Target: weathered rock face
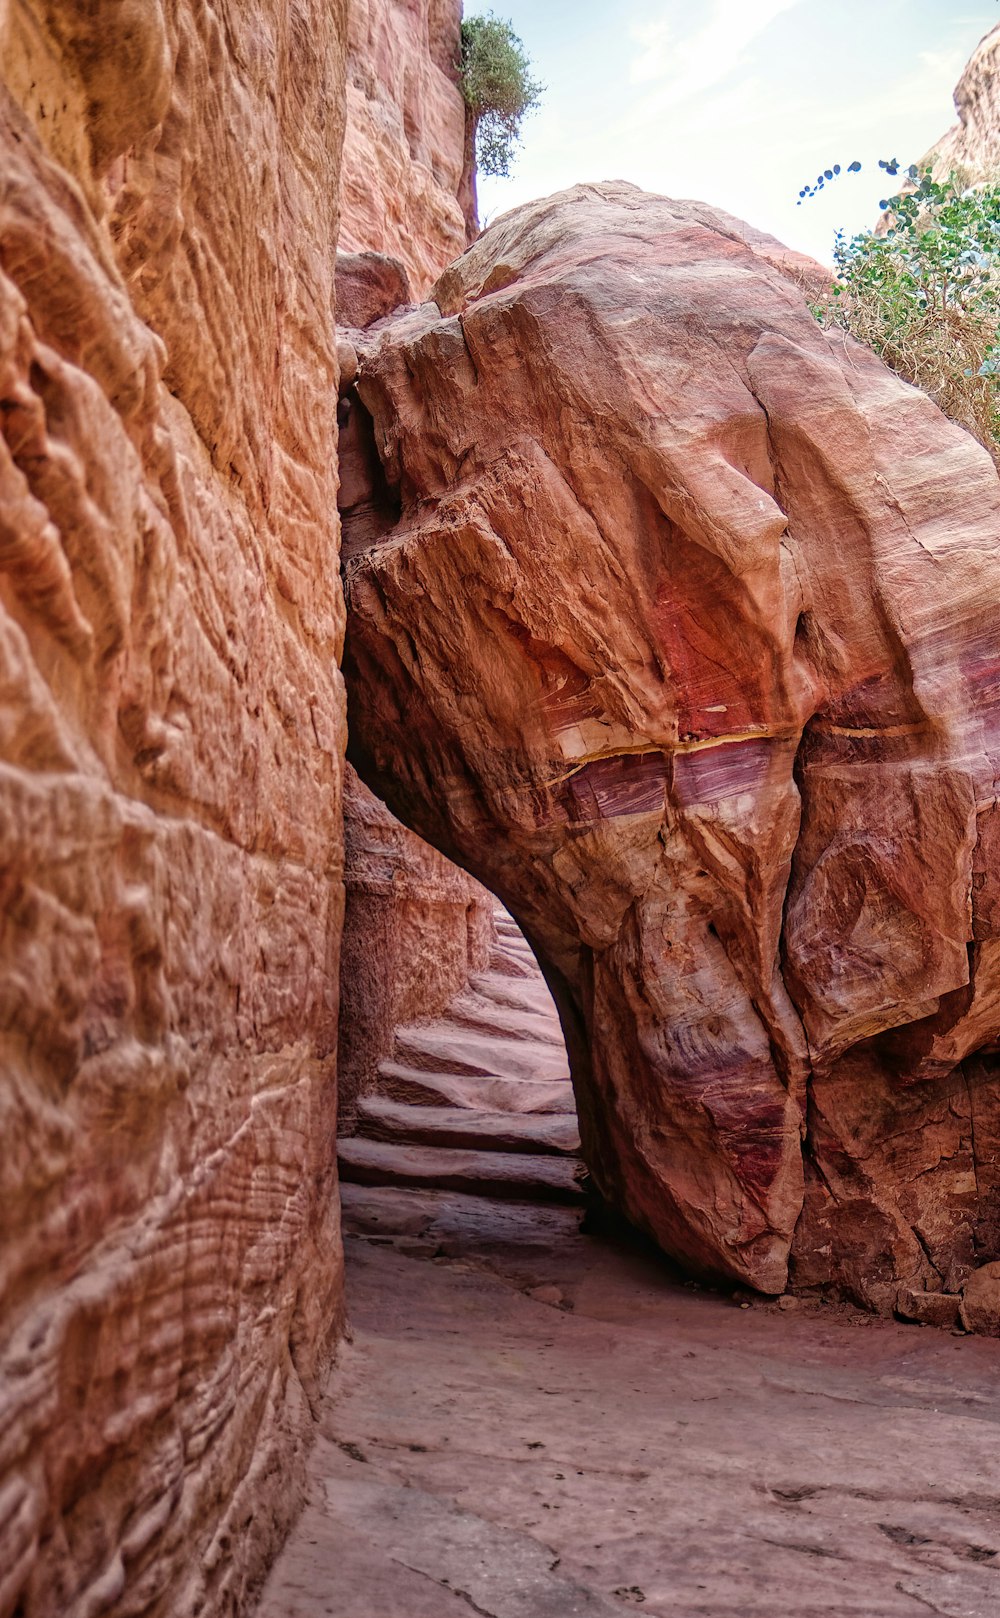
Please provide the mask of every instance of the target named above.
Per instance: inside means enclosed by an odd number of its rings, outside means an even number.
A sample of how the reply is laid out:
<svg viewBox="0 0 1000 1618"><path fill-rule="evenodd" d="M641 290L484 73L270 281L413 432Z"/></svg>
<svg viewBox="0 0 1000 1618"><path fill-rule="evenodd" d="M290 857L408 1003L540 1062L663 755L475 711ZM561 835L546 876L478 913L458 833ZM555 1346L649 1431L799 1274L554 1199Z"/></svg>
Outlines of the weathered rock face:
<svg viewBox="0 0 1000 1618"><path fill-rule="evenodd" d="M358 385L400 519L350 564L347 665L357 767L405 820L500 893L539 951L568 1031L586 1155L602 1188L681 1261L777 1291L791 1270L798 1285L837 1285L886 1308L899 1287L955 1292L970 1267L998 1256L1000 974L997 779L1000 755L995 604L1000 583L1000 483L986 452L864 349L816 326L801 295L814 267L720 213L615 185L580 187L505 217L441 278L430 303L379 329L362 349Z"/></svg>
<svg viewBox="0 0 1000 1618"><path fill-rule="evenodd" d="M354 253L338 252L336 263L336 294L339 325L349 329L362 329L413 301L406 268L399 259L370 250ZM346 376L342 365L340 382L342 394L353 381L353 374Z"/></svg>
<svg viewBox="0 0 1000 1618"><path fill-rule="evenodd" d="M1000 178L1000 24L981 39L953 92L958 120L935 145L930 155L936 156L935 171L942 178L955 168L965 171L973 182Z"/></svg>
<svg viewBox="0 0 1000 1618"><path fill-rule="evenodd" d="M334 0L250 0L236 7L49 2L2 9L0 319L2 323L0 831L4 893L0 937L0 1205L0 1613L21 1618L143 1613L148 1618L234 1613L278 1543L298 1498L296 1460L341 1308L333 1147L340 885L341 601L337 569L332 262L343 101L343 8Z"/></svg>
<svg viewBox="0 0 1000 1618"><path fill-rule="evenodd" d="M399 822L348 767L344 803L346 908L342 943L338 1094L340 1133L354 1128L358 1098L373 1086L380 1062L391 1054L398 1028L418 1018L434 1017L488 960L494 932L492 894ZM406 267L398 260L372 251L337 254L336 287L341 333L341 395L347 395L358 364L354 345L363 329L411 299ZM339 412L339 505L356 547L383 533L398 515L398 503L383 488L369 415L343 397Z"/></svg>
<svg viewBox="0 0 1000 1618"><path fill-rule="evenodd" d="M486 968L494 937L492 896L452 863L398 822L348 767L344 792L346 905L341 962L341 1027L339 1057L340 1133L352 1128L357 1098L373 1085L380 1062L391 1053L398 1025L439 1015L472 974Z"/></svg>
<svg viewBox="0 0 1000 1618"><path fill-rule="evenodd" d="M347 121L342 174L340 247L351 252L369 250L397 257L406 266L415 295L423 296L434 279L466 245L465 223L459 197L463 179L465 104L457 83L456 65L460 57L461 0L351 0L347 84Z"/></svg>

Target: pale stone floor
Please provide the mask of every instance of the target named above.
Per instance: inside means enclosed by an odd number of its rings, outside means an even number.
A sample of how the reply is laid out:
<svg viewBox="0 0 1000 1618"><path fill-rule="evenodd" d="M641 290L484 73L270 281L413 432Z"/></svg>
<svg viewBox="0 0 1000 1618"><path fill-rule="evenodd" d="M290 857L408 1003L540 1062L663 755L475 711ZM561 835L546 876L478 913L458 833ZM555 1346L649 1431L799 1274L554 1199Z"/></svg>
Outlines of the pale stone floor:
<svg viewBox="0 0 1000 1618"><path fill-rule="evenodd" d="M310 1500L262 1598L261 1618L591 1618L637 1610L664 1618L920 1618L998 1618L1000 1608L1000 1343L885 1322L817 1303L791 1309L686 1287L654 1258L623 1243L578 1234L579 1214L448 1194L344 1187L352 1335L332 1383L311 1466Z"/></svg>

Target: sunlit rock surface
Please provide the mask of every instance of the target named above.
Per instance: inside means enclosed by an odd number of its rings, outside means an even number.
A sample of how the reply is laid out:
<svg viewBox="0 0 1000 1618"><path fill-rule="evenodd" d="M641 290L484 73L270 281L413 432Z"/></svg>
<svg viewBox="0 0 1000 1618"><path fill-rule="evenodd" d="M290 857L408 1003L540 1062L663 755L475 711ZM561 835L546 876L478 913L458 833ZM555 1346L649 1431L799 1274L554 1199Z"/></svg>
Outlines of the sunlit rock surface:
<svg viewBox="0 0 1000 1618"><path fill-rule="evenodd" d="M439 273L466 245L465 223L460 202L464 150L465 104L456 80L460 54L461 0L353 0L349 8L349 47L347 73L347 117L342 176L340 249L351 252L371 250L397 258L405 264L415 295L422 296Z"/></svg>
<svg viewBox="0 0 1000 1618"><path fill-rule="evenodd" d="M560 1006L573 1060L586 1156L602 1189L683 1262L776 1292L786 1283L840 1286L876 1307L892 1307L899 1286L956 1292L971 1267L998 1256L1000 889L995 781L1000 762L999 480L987 453L865 350L815 324L804 299L817 268L725 214L613 184L578 188L507 215L440 279L431 301L361 342L358 394L370 417L390 523L361 541L348 572L352 749L360 770L407 822L499 892L537 947Z"/></svg>
<svg viewBox="0 0 1000 1618"><path fill-rule="evenodd" d="M296 1507L309 1408L339 1323L341 1272L333 1155L338 942L341 917L340 758L344 737L335 473L336 353L332 282L343 93L344 12L337 0L250 0L238 6L48 2L3 8L0 233L0 569L0 832L3 896L0 936L0 1614L28 1618L131 1614L170 1618L241 1611Z"/></svg>
<svg viewBox="0 0 1000 1618"><path fill-rule="evenodd" d="M1000 24L985 35L970 58L955 89L954 96L957 121L942 137L927 156L934 159L935 173L942 179L955 169L974 182L1000 180Z"/></svg>

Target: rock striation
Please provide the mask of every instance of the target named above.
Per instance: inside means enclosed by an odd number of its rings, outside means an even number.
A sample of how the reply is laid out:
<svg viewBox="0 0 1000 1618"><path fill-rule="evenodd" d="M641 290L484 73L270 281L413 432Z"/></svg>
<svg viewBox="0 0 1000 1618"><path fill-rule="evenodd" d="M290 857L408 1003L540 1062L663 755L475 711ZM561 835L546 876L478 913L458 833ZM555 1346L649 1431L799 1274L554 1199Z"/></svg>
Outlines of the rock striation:
<svg viewBox="0 0 1000 1618"><path fill-rule="evenodd" d="M351 751L359 771L405 821L498 892L535 947L558 1004L571 1055L585 1155L601 1189L684 1264L764 1289L836 1287L874 1307L892 1308L899 1288L956 1295L972 1270L999 1257L1000 975L997 778L1000 773L1000 678L993 608L1000 588L1000 483L987 453L864 349L814 323L801 292L817 269L724 213L615 184L580 187L506 215L439 279L431 302L380 325L360 344L357 396L369 416L391 522L362 539L348 568Z"/></svg>
<svg viewBox="0 0 1000 1618"><path fill-rule="evenodd" d="M463 183L465 103L457 83L462 0L353 0L349 10L346 125L342 175L340 248L348 252L372 251L393 257L404 263L415 295L423 296L436 277L466 246L466 229L460 197Z"/></svg>
<svg viewBox="0 0 1000 1618"><path fill-rule="evenodd" d="M0 126L5 181L0 206L0 571L0 834L3 899L0 927L0 1205L0 1613L5 1618L222 1615L242 1610L294 1512L311 1407L341 1319L341 1263L333 1144L341 883L340 777L344 733L335 451L336 341L332 304L346 25L340 0L253 0L224 8L51 0L2 8Z"/></svg>
<svg viewBox="0 0 1000 1618"><path fill-rule="evenodd" d="M996 25L980 42L963 71L953 94L958 121L950 128L927 156L934 159L935 174L943 178L956 169L965 173L973 183L997 179L1000 175L1000 25Z"/></svg>

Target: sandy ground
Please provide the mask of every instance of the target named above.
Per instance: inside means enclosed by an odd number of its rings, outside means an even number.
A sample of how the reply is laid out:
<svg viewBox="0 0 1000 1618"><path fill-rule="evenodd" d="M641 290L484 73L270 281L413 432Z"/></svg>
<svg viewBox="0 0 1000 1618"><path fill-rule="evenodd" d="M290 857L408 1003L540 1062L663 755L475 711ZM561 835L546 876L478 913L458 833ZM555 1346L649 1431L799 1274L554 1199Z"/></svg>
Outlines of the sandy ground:
<svg viewBox="0 0 1000 1618"><path fill-rule="evenodd" d="M352 1336L333 1381L312 1460L309 1502L264 1594L260 1618L559 1618L642 1612L667 1618L911 1618L1000 1618L1000 1343L868 1318L819 1303L787 1307L687 1286L654 1257L614 1238L580 1235L578 1214L448 1194L344 1187Z"/></svg>

